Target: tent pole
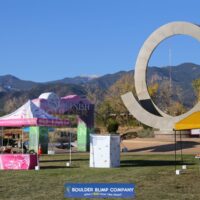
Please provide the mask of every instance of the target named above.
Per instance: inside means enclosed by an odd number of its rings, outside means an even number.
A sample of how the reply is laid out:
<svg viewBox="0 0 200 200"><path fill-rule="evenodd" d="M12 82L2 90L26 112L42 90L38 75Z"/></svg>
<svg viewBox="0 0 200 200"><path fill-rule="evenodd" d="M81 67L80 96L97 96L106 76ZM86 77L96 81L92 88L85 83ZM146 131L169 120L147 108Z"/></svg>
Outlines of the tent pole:
<svg viewBox="0 0 200 200"><path fill-rule="evenodd" d="M181 153L181 162L183 163L182 148L182 135L180 130L180 141Z"/></svg>
<svg viewBox="0 0 200 200"><path fill-rule="evenodd" d="M1 146L3 146L3 126L1 129Z"/></svg>
<svg viewBox="0 0 200 200"><path fill-rule="evenodd" d="M22 129L22 144L21 142L22 148L22 155L23 153L23 126Z"/></svg>
<svg viewBox="0 0 200 200"><path fill-rule="evenodd" d="M35 169L39 170L39 134L37 129L37 136L35 137L36 141L37 146L36 144L37 148L37 153L36 151L37 159L37 168Z"/></svg>
<svg viewBox="0 0 200 200"><path fill-rule="evenodd" d="M2 141L2 148L3 146L3 140L4 136L3 132L3 128L2 126L1 133L1 137L2 135L1 141L2 139L1 143ZM3 148L1 152L2 154L3 152Z"/></svg>
<svg viewBox="0 0 200 200"><path fill-rule="evenodd" d="M71 165L71 130L70 132L70 167Z"/></svg>
<svg viewBox="0 0 200 200"><path fill-rule="evenodd" d="M174 138L175 150L175 172L176 170L176 129L175 131Z"/></svg>

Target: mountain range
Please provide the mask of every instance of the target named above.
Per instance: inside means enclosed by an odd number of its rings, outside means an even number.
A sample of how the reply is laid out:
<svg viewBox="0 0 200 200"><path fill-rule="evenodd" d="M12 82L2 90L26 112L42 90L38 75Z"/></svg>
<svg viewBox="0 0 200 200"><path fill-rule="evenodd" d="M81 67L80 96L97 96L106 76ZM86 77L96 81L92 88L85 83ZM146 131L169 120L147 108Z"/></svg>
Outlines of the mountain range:
<svg viewBox="0 0 200 200"><path fill-rule="evenodd" d="M127 75L133 80L135 78L131 75L135 72L132 70L130 71L122 71L112 74L107 74L103 76L99 77L85 77L79 76L72 78L67 77L59 80L51 81L43 83L34 82L32 81L22 80L12 75L6 75L0 76L0 111L2 114L7 113L15 109L24 103L26 100L36 98L42 93L47 92L54 92L61 96L65 96L69 94L75 94L87 96L92 101L97 104L103 101L108 94L109 89L115 87L115 84L121 79ZM176 66L156 67L148 67L147 74L147 81L148 85L152 85L158 83L159 87L157 93L156 98L158 102L156 102L161 108L162 106L163 96L167 95L166 90L167 87L169 91L169 82L171 85L171 96L173 100L181 102L184 106L188 108L193 106L196 100L196 96L192 86L192 81L200 78L200 65L195 64L191 63L184 63ZM127 84L131 83L131 81L127 79ZM115 98L120 98L120 94Z"/></svg>

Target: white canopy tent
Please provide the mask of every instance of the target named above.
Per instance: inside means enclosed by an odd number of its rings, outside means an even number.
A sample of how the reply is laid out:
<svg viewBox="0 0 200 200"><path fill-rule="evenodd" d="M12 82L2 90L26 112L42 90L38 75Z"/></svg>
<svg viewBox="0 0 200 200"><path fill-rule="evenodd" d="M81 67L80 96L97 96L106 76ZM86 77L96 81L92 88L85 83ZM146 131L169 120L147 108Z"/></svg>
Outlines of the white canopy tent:
<svg viewBox="0 0 200 200"><path fill-rule="evenodd" d="M49 114L40 108L35 105L31 100L29 100L23 105L15 111L9 114L2 117L0 117L0 127L2 127L2 146L3 144L3 127L17 127L22 128L22 154L23 152L23 127L32 126L36 126L55 127L65 127L70 125L70 124L69 120L63 120L53 116Z"/></svg>

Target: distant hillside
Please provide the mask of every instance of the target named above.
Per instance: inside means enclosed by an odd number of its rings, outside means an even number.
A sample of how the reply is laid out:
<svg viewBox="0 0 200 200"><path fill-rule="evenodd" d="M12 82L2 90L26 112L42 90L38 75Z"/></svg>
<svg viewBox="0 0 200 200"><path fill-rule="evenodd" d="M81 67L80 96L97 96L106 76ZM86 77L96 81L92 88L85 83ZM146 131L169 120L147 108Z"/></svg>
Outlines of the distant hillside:
<svg viewBox="0 0 200 200"><path fill-rule="evenodd" d="M7 112L12 109L6 108L8 109L1 109L5 103L7 98L12 99L15 97L22 99L30 99L38 97L41 93L46 92L52 91L56 93L60 96L64 96L73 93L83 95L87 95L93 102L98 104L99 102L103 101L105 95L105 91L110 87L125 74L129 72L122 71L114 74L109 74L99 77L83 77L79 76L72 78L67 77L63 79L48 82L44 83L40 83L28 81L21 80L11 75L0 76L0 110L4 110ZM6 106L12 108L15 106ZM19 101L22 102L22 100Z"/></svg>
<svg viewBox="0 0 200 200"><path fill-rule="evenodd" d="M91 81L97 78L98 77L88 77L79 76L71 78L67 77L59 80L47 82L48 83L58 83L71 84L75 84L79 85L87 83L90 81Z"/></svg>
<svg viewBox="0 0 200 200"><path fill-rule="evenodd" d="M0 76L0 91L13 91L28 90L37 85L39 84L35 82L22 80L14 76L10 75L3 75L5 76Z"/></svg>
<svg viewBox="0 0 200 200"><path fill-rule="evenodd" d="M122 71L112 74L108 74L90 81L87 83L83 85L87 92L89 99L97 105L103 101L110 87L113 85L120 79L129 72Z"/></svg>
<svg viewBox="0 0 200 200"><path fill-rule="evenodd" d="M97 87L104 90L104 89L108 89L111 86L124 75L128 73L128 72L124 71L122 71L112 74L108 74L92 80L85 84L90 87L93 86L93 87Z"/></svg>
<svg viewBox="0 0 200 200"><path fill-rule="evenodd" d="M72 84L67 84L58 83L54 84L38 84L30 89L31 90L11 91L6 91L0 92L0 114L2 115L6 113L8 113L15 110L17 108L22 105L29 99L31 99L38 98L40 94L47 92L54 92L59 96L64 96L72 94L76 94L78 95L85 96L88 94L87 93L83 87L78 85Z"/></svg>
<svg viewBox="0 0 200 200"><path fill-rule="evenodd" d="M192 81L197 79L200 78L200 65L198 65L191 63L185 63L180 65L171 67L165 67L161 68L155 67L150 67L147 74L147 81L148 85L150 85L156 82L159 84L159 88L157 98L157 103L161 108L163 105L163 98L167 95L171 95L171 99L175 101L177 101L183 104L186 108L190 108L195 104L196 98L192 85ZM170 93L170 73L171 75L171 82L172 88Z"/></svg>
<svg viewBox="0 0 200 200"><path fill-rule="evenodd" d="M87 77L79 76L70 78L68 77L63 78L63 79L52 81L41 83L30 81L22 80L14 76L10 75L8 75L0 76L0 91L20 91L29 90L36 86L40 86L48 84L70 84L81 85L88 88L89 87L95 88L97 87L103 89L107 89L125 74L128 72L123 71L112 74L108 74L100 77L89 76Z"/></svg>
<svg viewBox="0 0 200 200"><path fill-rule="evenodd" d="M130 71L121 71L113 74L109 74L96 78L84 77L64 78L59 80L43 83L21 80L11 75L0 76L0 111L6 113L21 105L28 99L37 98L42 92L50 92L52 91L56 93L60 96L71 94L85 95L98 107L104 100L114 95L113 101L116 101L116 99L120 99L120 95L134 88L134 70ZM152 98L159 107L165 109L168 105L165 100L170 97L174 102L182 103L184 107L189 108L195 104L196 98L192 85L193 80L200 78L200 66L192 63L185 63L180 65L171 67L164 67L160 68L156 67L149 67L147 71L147 82L150 87L156 83L159 85L157 93ZM171 83L172 87L170 90L170 72L171 74Z"/></svg>

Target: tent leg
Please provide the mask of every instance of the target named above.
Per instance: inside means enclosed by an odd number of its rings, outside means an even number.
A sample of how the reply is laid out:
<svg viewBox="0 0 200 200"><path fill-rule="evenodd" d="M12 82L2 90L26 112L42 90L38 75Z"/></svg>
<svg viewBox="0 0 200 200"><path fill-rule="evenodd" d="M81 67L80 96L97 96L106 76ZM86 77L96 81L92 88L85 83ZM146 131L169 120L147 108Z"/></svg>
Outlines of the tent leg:
<svg viewBox="0 0 200 200"><path fill-rule="evenodd" d="M182 135L180 130L180 142L181 154L181 161L183 164L183 160L182 149Z"/></svg>
<svg viewBox="0 0 200 200"><path fill-rule="evenodd" d="M70 132L70 167L71 165L71 130Z"/></svg>
<svg viewBox="0 0 200 200"><path fill-rule="evenodd" d="M1 133L1 143L2 141L1 146L3 146L3 128L2 126Z"/></svg>
<svg viewBox="0 0 200 200"><path fill-rule="evenodd" d="M176 129L174 133L175 133L174 136L174 140L175 150L174 154L175 152L175 172L176 170Z"/></svg>
<svg viewBox="0 0 200 200"><path fill-rule="evenodd" d="M22 128L22 143L21 141L22 148L21 146L22 150L22 155L24 153L23 150L23 126Z"/></svg>
<svg viewBox="0 0 200 200"><path fill-rule="evenodd" d="M3 144L4 137L3 128L2 126L1 133L1 138L2 142L1 140L2 144L1 142L1 147L5 146ZM3 148L1 152L2 154L3 152Z"/></svg>

